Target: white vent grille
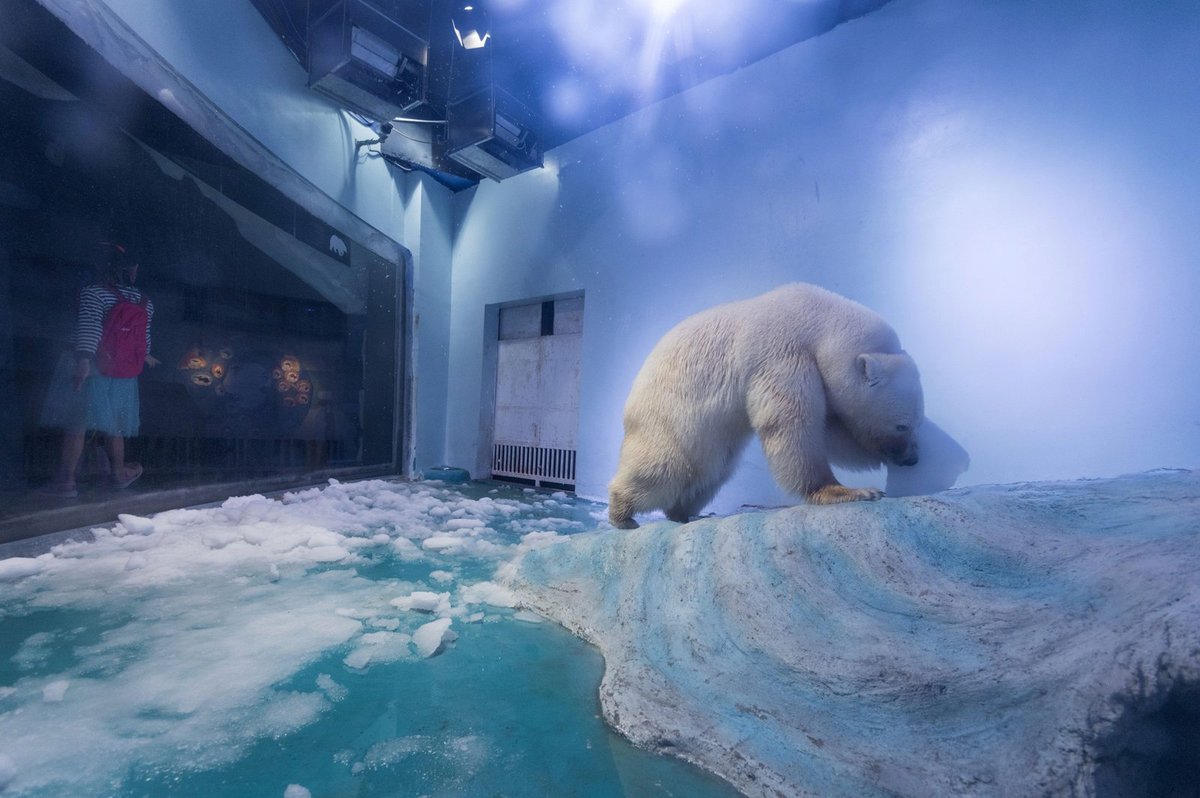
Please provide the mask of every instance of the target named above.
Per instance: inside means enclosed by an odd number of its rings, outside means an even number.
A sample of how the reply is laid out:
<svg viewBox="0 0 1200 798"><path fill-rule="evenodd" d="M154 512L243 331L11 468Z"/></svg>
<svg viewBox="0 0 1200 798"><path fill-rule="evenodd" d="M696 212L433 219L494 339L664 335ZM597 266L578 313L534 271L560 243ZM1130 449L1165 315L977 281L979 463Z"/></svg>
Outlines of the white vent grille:
<svg viewBox="0 0 1200 798"><path fill-rule="evenodd" d="M537 486L544 482L571 486L575 485L576 451L572 449L552 448L532 446L521 444L498 442L494 444L491 470L493 476L526 479L533 480Z"/></svg>

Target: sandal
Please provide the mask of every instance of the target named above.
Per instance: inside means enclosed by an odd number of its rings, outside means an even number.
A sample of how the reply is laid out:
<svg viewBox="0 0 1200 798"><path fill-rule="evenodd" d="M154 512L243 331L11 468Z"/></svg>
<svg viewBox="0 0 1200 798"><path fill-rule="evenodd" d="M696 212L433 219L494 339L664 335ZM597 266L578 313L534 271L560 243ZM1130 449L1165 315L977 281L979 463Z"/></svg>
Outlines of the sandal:
<svg viewBox="0 0 1200 798"><path fill-rule="evenodd" d="M126 480L120 480L114 477L114 485L119 489L125 489L142 476L144 470L141 464L136 464L132 466L133 472Z"/></svg>

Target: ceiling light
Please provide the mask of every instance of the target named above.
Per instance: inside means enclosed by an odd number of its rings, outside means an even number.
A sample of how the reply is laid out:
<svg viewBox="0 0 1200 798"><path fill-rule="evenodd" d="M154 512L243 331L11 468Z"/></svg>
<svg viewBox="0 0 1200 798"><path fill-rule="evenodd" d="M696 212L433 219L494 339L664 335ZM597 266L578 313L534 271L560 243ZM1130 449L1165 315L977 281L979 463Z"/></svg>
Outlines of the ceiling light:
<svg viewBox="0 0 1200 798"><path fill-rule="evenodd" d="M490 25L487 12L476 2L458 2L452 15L452 23L458 43L465 49L476 49L484 47L490 37Z"/></svg>

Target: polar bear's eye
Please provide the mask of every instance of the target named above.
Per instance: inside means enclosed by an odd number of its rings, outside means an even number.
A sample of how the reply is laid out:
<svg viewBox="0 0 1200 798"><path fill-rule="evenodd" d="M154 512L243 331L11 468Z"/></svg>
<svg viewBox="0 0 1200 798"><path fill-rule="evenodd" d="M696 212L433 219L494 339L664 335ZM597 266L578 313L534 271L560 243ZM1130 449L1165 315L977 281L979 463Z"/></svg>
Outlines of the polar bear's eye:
<svg viewBox="0 0 1200 798"><path fill-rule="evenodd" d="M901 424L896 426L896 431L901 433L905 433L910 431L910 425Z"/></svg>

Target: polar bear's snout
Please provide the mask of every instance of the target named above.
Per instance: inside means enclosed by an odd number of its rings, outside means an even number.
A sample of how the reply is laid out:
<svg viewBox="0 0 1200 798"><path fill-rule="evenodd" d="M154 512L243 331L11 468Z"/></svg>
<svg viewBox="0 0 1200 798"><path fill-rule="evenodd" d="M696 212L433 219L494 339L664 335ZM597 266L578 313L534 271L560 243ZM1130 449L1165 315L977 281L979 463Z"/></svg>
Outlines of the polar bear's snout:
<svg viewBox="0 0 1200 798"><path fill-rule="evenodd" d="M911 438L892 438L884 447L884 453L896 466L912 466L917 464L919 460L918 446L916 440Z"/></svg>

